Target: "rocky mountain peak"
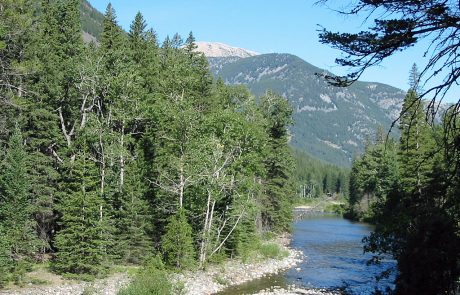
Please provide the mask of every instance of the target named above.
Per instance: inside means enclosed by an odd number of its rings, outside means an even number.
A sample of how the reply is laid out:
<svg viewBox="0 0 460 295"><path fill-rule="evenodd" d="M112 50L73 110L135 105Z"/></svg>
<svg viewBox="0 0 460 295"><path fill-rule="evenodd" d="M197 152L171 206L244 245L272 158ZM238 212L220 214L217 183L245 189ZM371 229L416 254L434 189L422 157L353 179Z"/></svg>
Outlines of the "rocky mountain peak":
<svg viewBox="0 0 460 295"><path fill-rule="evenodd" d="M195 42L198 47L196 50L203 53L207 57L235 57L244 58L259 55L259 53L249 50L241 48L231 46L223 43L215 42Z"/></svg>

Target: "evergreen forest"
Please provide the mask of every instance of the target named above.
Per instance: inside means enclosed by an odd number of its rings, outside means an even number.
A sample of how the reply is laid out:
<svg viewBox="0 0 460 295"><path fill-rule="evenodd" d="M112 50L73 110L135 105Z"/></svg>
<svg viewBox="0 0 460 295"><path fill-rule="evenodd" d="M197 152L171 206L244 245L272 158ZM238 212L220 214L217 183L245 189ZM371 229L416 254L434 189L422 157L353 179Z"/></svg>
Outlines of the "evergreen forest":
<svg viewBox="0 0 460 295"><path fill-rule="evenodd" d="M154 30L148 28L143 15L138 12L127 33L118 25L115 10L111 5L107 6L98 43L84 43L79 0L38 1L32 0L5 0L0 2L0 244L0 287L13 280L19 284L34 263L49 262L52 271L70 278L88 279L104 276L113 265L141 265L154 257L170 269L193 269L223 258L241 255L267 232L281 233L290 231L293 202L302 185L316 188L313 196L346 191L347 171L336 173L334 166L325 165L288 146L292 109L286 99L270 92L256 99L244 86L229 86L211 76L206 58L195 50L195 38L191 32L185 41L177 33L160 43Z"/></svg>

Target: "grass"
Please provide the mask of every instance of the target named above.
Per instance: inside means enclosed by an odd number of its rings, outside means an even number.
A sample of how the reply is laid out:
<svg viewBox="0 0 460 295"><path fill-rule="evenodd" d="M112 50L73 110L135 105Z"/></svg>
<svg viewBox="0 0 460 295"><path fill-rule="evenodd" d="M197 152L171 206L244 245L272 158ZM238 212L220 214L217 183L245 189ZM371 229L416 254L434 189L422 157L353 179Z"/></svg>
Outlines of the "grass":
<svg viewBox="0 0 460 295"><path fill-rule="evenodd" d="M155 270L147 273L143 273L136 276L131 284L118 292L118 295L166 295L173 294L173 287L168 278L166 271L162 270Z"/></svg>
<svg viewBox="0 0 460 295"><path fill-rule="evenodd" d="M141 268L140 266L136 265L113 265L109 270L109 274L123 273L127 273L130 276L134 276L140 272Z"/></svg>
<svg viewBox="0 0 460 295"><path fill-rule="evenodd" d="M224 277L220 275L217 275L213 278L215 282L221 285L226 286L230 284L230 282Z"/></svg>
<svg viewBox="0 0 460 295"><path fill-rule="evenodd" d="M243 263L253 262L257 262L262 260L271 259L281 259L287 257L290 253L277 243L275 241L274 243L275 237L270 234L270 238L264 237L263 241L269 241L267 242L262 242L259 240L247 245L244 249L240 254L240 258Z"/></svg>
<svg viewBox="0 0 460 295"><path fill-rule="evenodd" d="M285 250L281 248L278 244L274 243L265 243L267 244L262 244L259 249L260 254L265 258L270 259L280 259L288 256L289 255L288 251Z"/></svg>

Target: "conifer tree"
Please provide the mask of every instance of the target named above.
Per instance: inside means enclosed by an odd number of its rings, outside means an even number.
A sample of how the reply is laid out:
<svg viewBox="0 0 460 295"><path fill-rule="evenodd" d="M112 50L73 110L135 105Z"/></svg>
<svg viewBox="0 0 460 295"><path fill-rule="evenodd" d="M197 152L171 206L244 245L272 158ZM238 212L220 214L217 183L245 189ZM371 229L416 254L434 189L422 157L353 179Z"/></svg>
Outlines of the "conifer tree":
<svg viewBox="0 0 460 295"><path fill-rule="evenodd" d="M363 155L359 158L354 160L353 163L350 178L350 188L349 207L347 211L347 216L353 219L362 219L370 221L374 220L374 214L380 214L374 211L375 207L385 204L387 196L394 188L399 186L399 175L397 159L397 155L398 147L393 139L386 139L379 136L374 145L368 145Z"/></svg>
<svg viewBox="0 0 460 295"><path fill-rule="evenodd" d="M75 159L75 148L74 144L85 122L85 113L89 104L89 99L81 99L86 96L81 93L82 75L81 65L83 61L84 45L81 32L80 13L80 1L76 0L68 1L42 1L41 11L38 15L39 21L39 29L34 33L40 38L33 45L36 68L30 85L31 93L26 110L27 121L25 123L30 152L33 156L35 168L31 176L32 186L32 193L35 198L35 216L38 234L41 241L41 255L51 249L53 234L56 230L56 213L54 203L57 196L57 189L60 179L59 166Z"/></svg>
<svg viewBox="0 0 460 295"><path fill-rule="evenodd" d="M123 57L123 53L120 49L124 46L123 33L122 29L118 26L116 18L116 14L115 10L109 2L104 16L103 27L103 31L101 35L101 49L103 53L104 62L107 70L112 70L112 71L117 69L117 65Z"/></svg>
<svg viewBox="0 0 460 295"><path fill-rule="evenodd" d="M61 273L73 275L96 275L106 270L108 258L107 256L110 243L110 234L112 231L110 223L110 216L107 215L107 205L101 196L99 191L97 166L88 158L88 154L84 153L78 155L75 162L70 166L62 189L62 193L59 200L58 208L62 215L59 222L61 228L56 235L55 242L55 246L57 250L53 264L53 269Z"/></svg>
<svg viewBox="0 0 460 295"><path fill-rule="evenodd" d="M428 181L428 173L432 167L432 150L434 146L434 142L431 128L425 119L425 114L422 103L418 98L415 90L410 89L403 103L402 114L400 120L401 137L400 143L401 180L403 187L410 189L415 189L421 195L424 184Z"/></svg>
<svg viewBox="0 0 460 295"><path fill-rule="evenodd" d="M153 254L153 243L147 233L152 232L152 223L151 212L147 201L144 196L147 188L143 178L144 173L141 169L141 163L137 161L131 165L127 171L126 187L121 197L117 223L116 239L117 243L117 253L122 262L129 263L140 264Z"/></svg>
<svg viewBox="0 0 460 295"><path fill-rule="evenodd" d="M115 246L114 251L124 260L130 262L139 262L149 255L149 239L146 235L148 230L147 219L147 205L143 197L143 179L132 174L140 172L136 162L137 155L135 134L139 134L144 127L142 120L145 111L148 92L151 86L146 84L154 81L153 75L149 72L155 61L156 57L149 42L142 15L138 13L131 26L128 38L124 37L120 28L117 24L113 8L109 5L105 18L103 36L100 53L104 62L103 80L108 82L101 88L102 110L98 117L103 134L98 143L99 151L95 156L100 167L101 180L104 184L103 194L111 209L116 220L116 231L119 237Z"/></svg>
<svg viewBox="0 0 460 295"><path fill-rule="evenodd" d="M182 46L184 41L183 40L179 33L175 33L172 38L171 40L171 44L172 48L177 49L178 49Z"/></svg>
<svg viewBox="0 0 460 295"><path fill-rule="evenodd" d="M35 2L31 0L6 0L1 2L0 17L0 120L0 141L6 142L14 129L16 123L21 110L19 106L24 105L26 96L29 92L28 85L31 79L33 68L34 45L37 40L37 27Z"/></svg>
<svg viewBox="0 0 460 295"><path fill-rule="evenodd" d="M14 273L18 266L24 263L24 259L32 256L37 249L38 245L35 232L35 224L32 216L34 208L32 207L33 201L31 198L29 176L28 169L30 164L29 159L24 146L22 134L17 125L8 142L8 148L1 166L0 183L0 229L2 232L2 245L0 257L0 263L4 266L9 263L9 271Z"/></svg>
<svg viewBox="0 0 460 295"><path fill-rule="evenodd" d="M8 282L10 279L11 281L10 275L12 271L11 267L13 264L10 246L9 241L6 230L5 230L2 222L0 222L0 235L3 239L0 239L0 288L4 287Z"/></svg>
<svg viewBox="0 0 460 295"><path fill-rule="evenodd" d="M42 107L57 114L61 131L61 136L65 146L60 146L61 141L54 143L53 148L55 158L60 161L69 160L74 160L72 146L78 132L78 127L82 125L82 111L87 108L86 101L81 99L78 85L80 78L80 67L84 51L84 45L81 32L80 13L80 2L75 0L57 1L44 2L43 13L41 17L41 40L37 54L39 66L36 76L37 80L33 88L37 94L36 101L43 102Z"/></svg>
<svg viewBox="0 0 460 295"><path fill-rule="evenodd" d="M181 209L169 219L169 222L165 229L166 232L162 238L162 249L165 259L166 264L171 267L178 269L187 269L192 268L195 262L195 251L193 246L192 229L187 220L184 209Z"/></svg>
<svg viewBox="0 0 460 295"><path fill-rule="evenodd" d="M132 52L132 58L135 63L139 64L146 53L147 47L147 41L146 43L147 35L146 29L147 25L142 15L139 11L136 15L134 20L130 26L130 30L128 34L129 36L130 49Z"/></svg>
<svg viewBox="0 0 460 295"><path fill-rule="evenodd" d="M290 179L292 171L293 160L288 145L288 132L287 128L291 122L291 118L292 110L287 101L283 98L272 93L268 93L262 98L261 111L264 115L266 122L266 131L269 137L268 142L267 152L264 163L266 168L266 187L265 194L267 199L263 201L264 206L262 213L262 219L266 228L281 231L289 230L292 218L291 201L294 195L292 184Z"/></svg>
<svg viewBox="0 0 460 295"><path fill-rule="evenodd" d="M192 32L190 32L188 37L185 42L184 48L187 53L191 56L192 56L192 54L195 50L197 47L197 45L195 43L195 38Z"/></svg>
<svg viewBox="0 0 460 295"><path fill-rule="evenodd" d="M396 289L394 294L453 294L455 288L453 283L460 274L458 263L460 256L458 249L460 240L455 228L455 219L450 213L445 201L448 194L449 181L442 158L442 154L436 154L435 143L441 147L446 144L439 138L440 128L432 129L426 121L425 112L415 90L417 83L413 83L404 101L400 124L401 136L398 157L400 180L386 192L386 199L379 203L375 211L376 229L366 240L365 250L376 253L390 253L397 261ZM381 177L388 183L397 176L382 173ZM411 80L417 80L416 69L412 68ZM444 146L444 152L448 150Z"/></svg>

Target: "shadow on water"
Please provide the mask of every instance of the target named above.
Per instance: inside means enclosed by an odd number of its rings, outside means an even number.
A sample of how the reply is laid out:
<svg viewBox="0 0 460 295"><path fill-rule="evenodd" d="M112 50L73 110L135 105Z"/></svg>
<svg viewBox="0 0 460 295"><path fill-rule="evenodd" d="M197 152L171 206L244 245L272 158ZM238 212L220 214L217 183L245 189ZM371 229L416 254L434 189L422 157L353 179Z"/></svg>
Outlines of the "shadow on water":
<svg viewBox="0 0 460 295"><path fill-rule="evenodd" d="M313 215L306 215L294 223L294 229L291 243L291 247L302 250L306 257L302 263L293 268L279 274L269 276L234 287L230 287L219 295L253 294L264 289L275 287L284 287L294 284L300 287L309 288L320 288L340 290L347 294L373 294L376 287L382 290L388 287L393 287L391 282L394 277L377 282L375 277L385 270L395 265L394 261L390 259L384 260L381 265L367 265L367 261L371 258L370 254L363 253L362 239L371 232L372 226L362 223L351 222L335 215L325 214L317 214Z"/></svg>

